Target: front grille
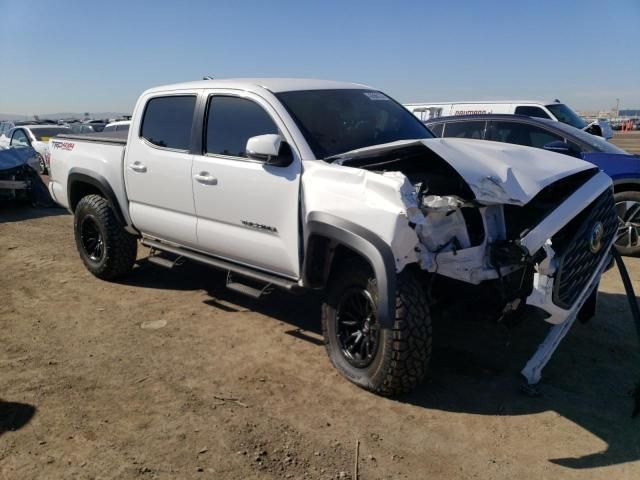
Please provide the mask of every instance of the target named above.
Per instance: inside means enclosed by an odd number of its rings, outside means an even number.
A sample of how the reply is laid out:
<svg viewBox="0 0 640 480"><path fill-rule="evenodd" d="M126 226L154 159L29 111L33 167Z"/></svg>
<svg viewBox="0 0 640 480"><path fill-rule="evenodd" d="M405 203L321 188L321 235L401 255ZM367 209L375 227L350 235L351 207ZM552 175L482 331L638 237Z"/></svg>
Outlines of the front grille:
<svg viewBox="0 0 640 480"><path fill-rule="evenodd" d="M617 217L614 204L612 189L608 189L595 200L552 238L552 247L556 253L559 261L554 284L553 299L554 303L563 309L569 309L577 299L580 294L586 287L592 274L608 251L607 248L615 236L617 228ZM603 230L600 242L600 248L595 254L592 250L592 239L594 231L598 223L602 224Z"/></svg>

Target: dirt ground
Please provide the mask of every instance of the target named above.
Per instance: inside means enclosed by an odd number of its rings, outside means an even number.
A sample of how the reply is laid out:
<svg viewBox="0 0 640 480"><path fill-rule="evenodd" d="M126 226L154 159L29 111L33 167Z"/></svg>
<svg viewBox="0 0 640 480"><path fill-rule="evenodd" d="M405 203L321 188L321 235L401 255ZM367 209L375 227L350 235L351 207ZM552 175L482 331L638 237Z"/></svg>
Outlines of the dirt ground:
<svg viewBox="0 0 640 480"><path fill-rule="evenodd" d="M640 349L617 270L610 270L603 279L597 317L588 323L575 325L544 372L540 398L523 395L518 372L547 332L548 325L533 319L512 328L479 321L470 312L435 326L435 349L428 378L415 393L392 399L378 397L353 386L337 374L326 357L319 333L319 300L313 296L290 296L276 293L259 302L226 291L222 274L191 263L170 271L145 262L146 250L140 248L140 261L127 281L109 284L93 277L83 268L72 240L72 217L60 209L0 208L0 479L304 479L354 478L357 442L359 479L640 479L640 418L632 419L632 389L640 380ZM635 288L640 292L640 259L627 259Z"/></svg>
<svg viewBox="0 0 640 480"><path fill-rule="evenodd" d="M58 478L195 478L228 479L273 478L353 478L356 444L358 440L360 479L415 478L459 479L576 478L637 479L640 475L640 418L631 419L631 390L640 377L638 344L616 269L605 274L597 317L587 324L576 324L547 368L539 399L520 393L518 371L546 332L547 326L535 320L510 329L464 317L435 327L437 345L428 379L415 393L394 399L379 398L342 380L331 366L320 343L317 298L276 294L258 302L227 292L221 274L197 265L186 265L171 272L141 260L129 279L120 283L106 283L91 276L81 265L72 240L72 217L57 209L35 210L24 207L0 210L0 329L2 341L0 351L0 471L3 479ZM640 290L640 259L627 260L636 286Z"/></svg>

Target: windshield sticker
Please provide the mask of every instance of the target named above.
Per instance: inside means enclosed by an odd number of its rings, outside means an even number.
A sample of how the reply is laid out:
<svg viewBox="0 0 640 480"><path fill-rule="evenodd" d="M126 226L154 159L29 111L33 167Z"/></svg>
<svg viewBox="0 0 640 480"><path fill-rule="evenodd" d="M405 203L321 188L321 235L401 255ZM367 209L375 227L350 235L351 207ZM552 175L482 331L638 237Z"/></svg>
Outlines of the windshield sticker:
<svg viewBox="0 0 640 480"><path fill-rule="evenodd" d="M368 97L370 100L379 101L389 101L389 98L387 97L383 94L379 92L364 92L364 95Z"/></svg>

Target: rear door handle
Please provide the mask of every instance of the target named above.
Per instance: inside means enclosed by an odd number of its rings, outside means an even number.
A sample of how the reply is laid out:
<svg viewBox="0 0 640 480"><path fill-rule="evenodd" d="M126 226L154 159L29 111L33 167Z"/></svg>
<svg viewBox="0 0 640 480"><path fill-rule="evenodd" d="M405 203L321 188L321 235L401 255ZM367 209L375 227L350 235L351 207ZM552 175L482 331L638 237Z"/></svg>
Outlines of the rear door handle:
<svg viewBox="0 0 640 480"><path fill-rule="evenodd" d="M198 174L194 175L194 179L198 182L202 184L209 185L217 185L217 178L216 178L212 176L207 172L201 172Z"/></svg>
<svg viewBox="0 0 640 480"><path fill-rule="evenodd" d="M137 161L132 164L129 165L129 168L134 171L140 173L145 173L147 170L146 166Z"/></svg>

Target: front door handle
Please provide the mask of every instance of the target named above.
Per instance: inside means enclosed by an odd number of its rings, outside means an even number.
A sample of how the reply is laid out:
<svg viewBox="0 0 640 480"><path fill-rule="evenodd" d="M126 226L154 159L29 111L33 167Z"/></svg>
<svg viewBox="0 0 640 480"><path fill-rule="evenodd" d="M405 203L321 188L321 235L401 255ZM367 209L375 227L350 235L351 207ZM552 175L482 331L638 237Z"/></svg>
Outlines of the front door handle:
<svg viewBox="0 0 640 480"><path fill-rule="evenodd" d="M138 161L134 162L134 163L129 165L129 168L134 171L140 173L145 173L147 170L146 166L145 166Z"/></svg>
<svg viewBox="0 0 640 480"><path fill-rule="evenodd" d="M216 178L212 176L207 172L201 172L198 174L194 175L194 179L198 182L202 184L209 185L217 185L217 178Z"/></svg>

